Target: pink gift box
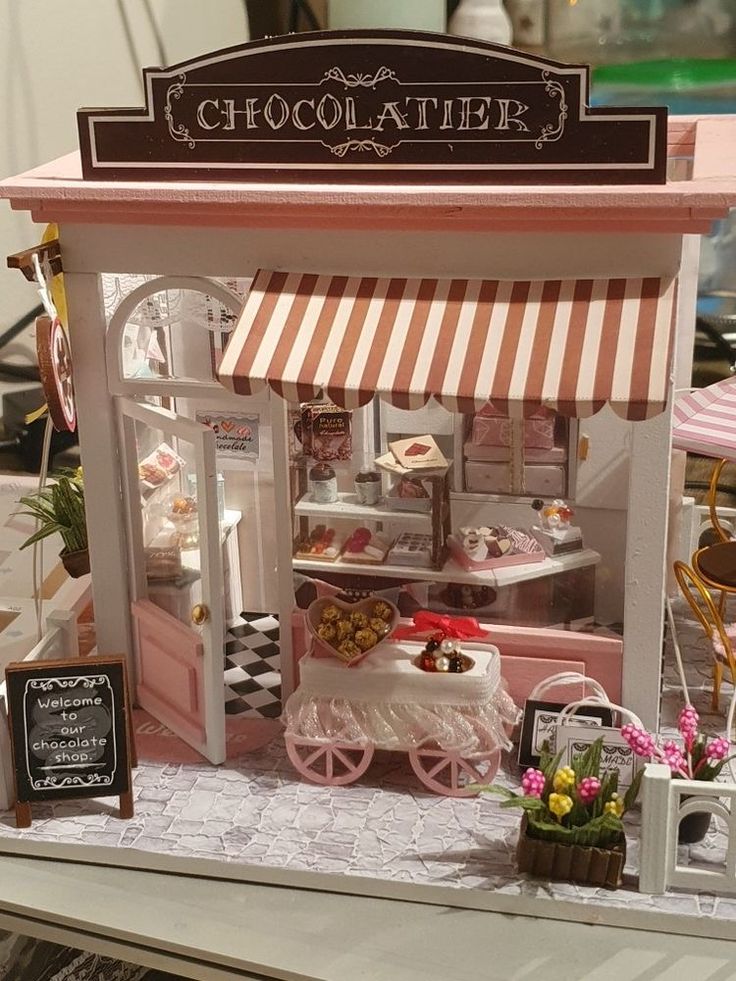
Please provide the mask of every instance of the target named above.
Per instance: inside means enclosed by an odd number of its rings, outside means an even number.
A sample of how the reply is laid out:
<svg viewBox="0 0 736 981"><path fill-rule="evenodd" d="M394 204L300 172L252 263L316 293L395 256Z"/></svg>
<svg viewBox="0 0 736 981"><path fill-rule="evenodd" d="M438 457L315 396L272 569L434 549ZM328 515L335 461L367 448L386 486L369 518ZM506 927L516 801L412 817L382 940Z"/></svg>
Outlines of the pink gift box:
<svg viewBox="0 0 736 981"><path fill-rule="evenodd" d="M511 442L512 422L508 417L498 414L487 405L473 418L471 442L479 445L490 446L509 446ZM549 449L554 448L555 426L556 416L552 411L542 408L530 418L523 420L524 448Z"/></svg>

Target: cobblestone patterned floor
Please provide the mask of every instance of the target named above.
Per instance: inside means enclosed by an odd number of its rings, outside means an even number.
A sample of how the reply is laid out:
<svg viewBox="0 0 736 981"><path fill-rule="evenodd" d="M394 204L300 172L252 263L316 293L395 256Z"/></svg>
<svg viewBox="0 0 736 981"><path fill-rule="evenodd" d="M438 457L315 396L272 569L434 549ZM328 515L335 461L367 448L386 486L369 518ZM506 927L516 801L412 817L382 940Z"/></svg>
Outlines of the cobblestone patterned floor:
<svg viewBox="0 0 736 981"><path fill-rule="evenodd" d="M34 806L34 826L25 832L15 829L12 814L0 815L0 852L3 837L32 841L85 843L117 849L137 849L180 857L357 876L544 898L698 916L730 921L736 919L736 899L673 893L660 898L642 895L636 890L637 852L635 823L630 827L627 884L618 892L524 880L516 876L514 859L519 813L500 809L495 799L448 799L425 792L402 755L377 753L367 774L353 786L327 789L299 781L288 761L279 731L270 720L262 720L258 750L242 752L222 768L193 762L141 764L134 777L136 815L132 821L119 821L110 802L73 802ZM687 655L691 698L708 725L716 729L724 720L710 712L709 655L696 625L680 613L679 636ZM665 660L665 722L672 722L681 704L670 650ZM714 860L723 855L724 838L714 829L697 852L699 859ZM519 781L513 766L506 761L505 781ZM724 711L730 688L723 684Z"/></svg>

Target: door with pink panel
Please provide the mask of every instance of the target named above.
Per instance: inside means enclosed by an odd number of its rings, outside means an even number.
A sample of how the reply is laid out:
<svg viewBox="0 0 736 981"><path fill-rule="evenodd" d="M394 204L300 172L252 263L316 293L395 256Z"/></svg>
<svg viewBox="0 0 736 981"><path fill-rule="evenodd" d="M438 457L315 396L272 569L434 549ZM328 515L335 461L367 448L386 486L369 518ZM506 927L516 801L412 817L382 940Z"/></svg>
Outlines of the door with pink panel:
<svg viewBox="0 0 736 981"><path fill-rule="evenodd" d="M118 399L125 506L127 517L132 620L136 654L136 700L139 705L214 764L225 760L225 722L223 686L224 589L217 500L215 435L212 430L159 406Z"/></svg>

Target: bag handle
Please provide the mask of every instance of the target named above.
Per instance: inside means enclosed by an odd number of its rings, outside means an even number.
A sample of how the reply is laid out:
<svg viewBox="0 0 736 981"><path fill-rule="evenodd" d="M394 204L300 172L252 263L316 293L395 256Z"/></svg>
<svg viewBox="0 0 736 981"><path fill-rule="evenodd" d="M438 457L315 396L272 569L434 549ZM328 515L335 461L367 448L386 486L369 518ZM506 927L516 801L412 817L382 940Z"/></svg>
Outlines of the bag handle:
<svg viewBox="0 0 736 981"><path fill-rule="evenodd" d="M560 711L557 718L557 724L560 725L568 721L569 717L575 714L576 710L587 706L596 707L603 707L619 714L621 720L625 716L630 722L639 728L645 728L637 715L630 710L622 706L616 704L608 700L601 700L594 698L590 698L571 702Z"/></svg>
<svg viewBox="0 0 736 981"><path fill-rule="evenodd" d="M594 696L608 702L608 696L602 685L595 679L574 671L563 671L552 675L542 680L535 686L527 697L529 699L538 699L549 690L559 687L569 687L582 684L584 693L587 687L592 690Z"/></svg>

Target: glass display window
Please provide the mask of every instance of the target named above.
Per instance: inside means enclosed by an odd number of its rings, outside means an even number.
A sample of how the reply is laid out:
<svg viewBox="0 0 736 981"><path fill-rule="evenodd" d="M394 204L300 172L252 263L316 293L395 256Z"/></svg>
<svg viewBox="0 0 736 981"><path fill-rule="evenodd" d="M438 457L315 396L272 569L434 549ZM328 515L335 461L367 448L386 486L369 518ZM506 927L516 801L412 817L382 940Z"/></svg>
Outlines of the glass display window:
<svg viewBox="0 0 736 981"><path fill-rule="evenodd" d="M290 406L288 418L293 529L293 563L299 584L305 576L354 596L378 591L391 596L406 616L421 607L453 615L468 613L488 623L621 633L624 584L618 570L619 555L611 555L609 522L622 524L620 541L625 540L625 513L617 513L598 520L595 507L581 508L579 515L567 498L575 423L546 410L518 422L487 408L473 416L453 413L432 401L419 410L403 410L376 399L352 412L323 399ZM522 438L521 452L532 457L526 468L556 471L556 482L514 484L514 439ZM498 467L501 476L472 483L473 465ZM497 457L489 461L481 452L493 448ZM554 462L541 463L537 455L554 455Z"/></svg>

